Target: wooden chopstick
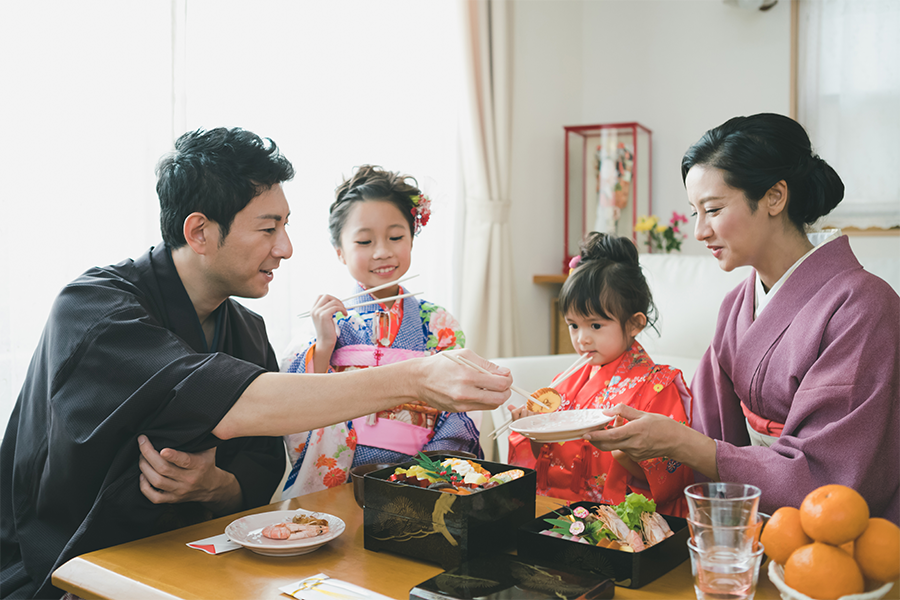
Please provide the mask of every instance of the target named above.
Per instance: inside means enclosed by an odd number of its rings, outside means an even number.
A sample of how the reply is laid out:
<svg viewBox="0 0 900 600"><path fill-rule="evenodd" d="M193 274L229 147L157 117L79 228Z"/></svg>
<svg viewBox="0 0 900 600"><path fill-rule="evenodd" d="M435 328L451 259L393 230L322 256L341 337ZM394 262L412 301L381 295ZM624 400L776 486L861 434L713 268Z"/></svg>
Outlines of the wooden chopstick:
<svg viewBox="0 0 900 600"><path fill-rule="evenodd" d="M490 439L494 440L507 431L511 426L514 421L510 420L503 425L495 429L489 435Z"/></svg>
<svg viewBox="0 0 900 600"><path fill-rule="evenodd" d="M590 355L582 355L556 379L551 383L550 387L554 387L568 378L591 360ZM509 429L513 422L512 419L503 425L497 428L489 434L490 439L495 439Z"/></svg>
<svg viewBox="0 0 900 600"><path fill-rule="evenodd" d="M472 368L486 374L492 374L490 371L460 356L453 355L448 353L442 353L442 355L455 362ZM527 399L533 400L532 396L524 390L514 385L510 385L510 389Z"/></svg>
<svg viewBox="0 0 900 600"><path fill-rule="evenodd" d="M413 274L398 279L357 293L347 297L342 300L344 303L361 296L372 293L414 278L419 276L417 274ZM311 316L311 310L298 315L299 318L305 318Z"/></svg>
<svg viewBox="0 0 900 600"><path fill-rule="evenodd" d="M414 274L374 287L357 293L342 300L344 302L348 301L361 296L384 289L416 277L418 277L418 274Z"/></svg>
<svg viewBox="0 0 900 600"><path fill-rule="evenodd" d="M571 376L591 360L590 354L586 354L580 356L570 367L559 376L551 382L550 387L555 387Z"/></svg>
<svg viewBox="0 0 900 600"><path fill-rule="evenodd" d="M344 307L349 310L374 304L378 304L391 301L405 298L422 294L423 292L417 292L413 293L408 293L389 297L385 298L372 300Z"/></svg>

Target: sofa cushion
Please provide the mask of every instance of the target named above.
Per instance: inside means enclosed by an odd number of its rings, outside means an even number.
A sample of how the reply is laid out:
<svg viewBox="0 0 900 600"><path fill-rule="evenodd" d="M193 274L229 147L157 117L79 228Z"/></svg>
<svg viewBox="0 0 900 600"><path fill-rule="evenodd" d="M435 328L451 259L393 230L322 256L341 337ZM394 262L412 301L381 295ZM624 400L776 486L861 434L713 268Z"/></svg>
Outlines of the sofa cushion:
<svg viewBox="0 0 900 600"><path fill-rule="evenodd" d="M701 256L641 254L641 263L658 311L658 319L654 328L647 327L637 338L654 362L672 365L685 371L686 379L691 374L712 340L720 305L726 294L733 289L751 273L750 267L743 267L730 272L722 271L713 256Z"/></svg>

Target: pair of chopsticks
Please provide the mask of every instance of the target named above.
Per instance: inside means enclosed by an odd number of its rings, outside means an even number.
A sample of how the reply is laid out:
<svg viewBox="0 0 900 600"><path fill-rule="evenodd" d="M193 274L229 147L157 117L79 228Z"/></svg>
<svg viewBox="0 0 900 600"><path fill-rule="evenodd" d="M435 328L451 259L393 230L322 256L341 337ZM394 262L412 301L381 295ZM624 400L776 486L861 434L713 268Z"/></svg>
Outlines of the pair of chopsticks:
<svg viewBox="0 0 900 600"><path fill-rule="evenodd" d="M456 363L467 366L486 374L492 374L491 372L461 356L458 356L447 353L442 353L442 355ZM532 399L531 395L524 390L514 385L510 385L510 389L527 399Z"/></svg>
<svg viewBox="0 0 900 600"><path fill-rule="evenodd" d="M551 382L550 387L555 387L567 379L572 375L579 370L591 360L590 354L586 354L581 356L567 369ZM493 430L489 436L492 439L496 439L508 430L513 422L511 419L501 426Z"/></svg>
<svg viewBox="0 0 900 600"><path fill-rule="evenodd" d="M377 286L373 288L361 291L342 300L345 303L356 298L393 286L418 276L418 274L414 274ZM377 299L344 307L348 310L361 307L405 298L422 294L424 292L417 292L413 293L408 293L389 297L381 299ZM311 316L311 310L298 315L299 318L305 318Z"/></svg>

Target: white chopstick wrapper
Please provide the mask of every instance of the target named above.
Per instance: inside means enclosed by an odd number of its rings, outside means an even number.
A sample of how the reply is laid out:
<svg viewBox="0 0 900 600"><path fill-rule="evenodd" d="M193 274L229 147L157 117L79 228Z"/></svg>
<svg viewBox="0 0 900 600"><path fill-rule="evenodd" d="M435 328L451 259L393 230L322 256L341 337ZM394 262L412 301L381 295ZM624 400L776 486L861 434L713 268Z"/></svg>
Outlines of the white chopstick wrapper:
<svg viewBox="0 0 900 600"><path fill-rule="evenodd" d="M219 535L188 543L186 545L192 548L198 549L209 554L215 555L241 548L242 546L230 540L226 534Z"/></svg>
<svg viewBox="0 0 900 600"><path fill-rule="evenodd" d="M287 586L279 587L280 591L301 600L392 600L388 597L341 580L333 579L322 573L316 575Z"/></svg>

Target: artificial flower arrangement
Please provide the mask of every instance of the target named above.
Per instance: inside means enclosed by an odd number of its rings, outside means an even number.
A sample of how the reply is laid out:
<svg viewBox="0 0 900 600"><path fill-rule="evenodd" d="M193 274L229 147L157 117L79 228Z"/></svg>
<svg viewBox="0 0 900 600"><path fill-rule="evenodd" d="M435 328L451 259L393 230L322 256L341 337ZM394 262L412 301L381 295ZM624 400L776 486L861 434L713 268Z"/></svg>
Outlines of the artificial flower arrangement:
<svg viewBox="0 0 900 600"><path fill-rule="evenodd" d="M673 213L668 225L662 224L657 216L653 215L640 217L639 221L634 227L635 232L644 232L648 233L647 244L648 250L652 251L654 249L667 253L680 251L682 241L687 237L680 229L681 222L685 224L689 221L686 216L673 211Z"/></svg>

